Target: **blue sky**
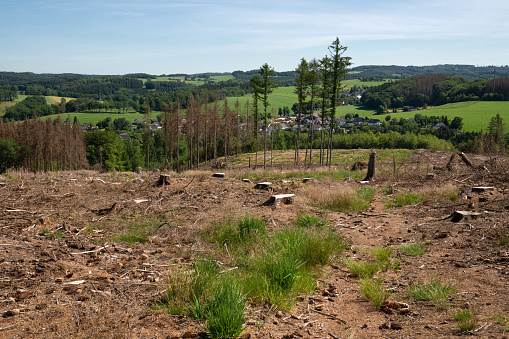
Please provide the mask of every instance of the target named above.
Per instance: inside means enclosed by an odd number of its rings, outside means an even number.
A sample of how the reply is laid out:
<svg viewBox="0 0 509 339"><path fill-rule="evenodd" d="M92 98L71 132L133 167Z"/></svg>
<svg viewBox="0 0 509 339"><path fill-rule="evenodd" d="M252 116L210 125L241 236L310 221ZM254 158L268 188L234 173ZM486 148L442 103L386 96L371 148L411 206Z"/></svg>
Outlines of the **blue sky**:
<svg viewBox="0 0 509 339"><path fill-rule="evenodd" d="M279 71L294 70L301 58L321 58L328 53L327 47L337 36L348 49L345 55L350 56L354 65L425 65L446 64L509 65L509 0L426 0L353 1L333 0L255 0L220 0L216 1L198 0L20 0L13 1L0 0L0 34L2 41L0 52L0 71L47 73L118 74L140 72L155 74L246 71L259 68L265 62Z"/></svg>

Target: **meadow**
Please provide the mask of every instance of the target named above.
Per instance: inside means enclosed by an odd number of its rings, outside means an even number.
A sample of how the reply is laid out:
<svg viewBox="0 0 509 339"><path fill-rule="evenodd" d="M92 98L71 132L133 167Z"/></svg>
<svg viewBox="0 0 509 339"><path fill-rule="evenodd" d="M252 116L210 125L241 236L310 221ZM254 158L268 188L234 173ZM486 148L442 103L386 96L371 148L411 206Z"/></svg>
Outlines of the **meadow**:
<svg viewBox="0 0 509 339"><path fill-rule="evenodd" d="M475 131L486 130L492 117L499 113L505 123L509 120L509 102L505 101L469 101L465 102L452 103L440 106L430 107L426 109L412 112L405 112L391 113L383 115L378 115L368 114L370 111L365 111L366 114L358 114L364 117L369 116L383 121L388 114L393 118L413 118L417 114L421 114L424 116L447 116L450 121L455 117L462 117L464 122L463 131Z"/></svg>

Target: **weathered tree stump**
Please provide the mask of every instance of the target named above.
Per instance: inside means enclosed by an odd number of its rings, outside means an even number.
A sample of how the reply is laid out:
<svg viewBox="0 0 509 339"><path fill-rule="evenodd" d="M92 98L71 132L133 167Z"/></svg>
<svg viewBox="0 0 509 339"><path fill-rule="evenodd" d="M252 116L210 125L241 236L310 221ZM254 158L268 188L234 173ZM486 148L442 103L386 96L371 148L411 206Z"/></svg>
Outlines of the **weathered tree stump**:
<svg viewBox="0 0 509 339"><path fill-rule="evenodd" d="M212 177L224 178L225 177L225 173L220 172L212 174Z"/></svg>
<svg viewBox="0 0 509 339"><path fill-rule="evenodd" d="M371 181L374 179L375 173L376 155L376 153L375 152L371 152L369 158L368 167L368 171L366 177L361 181Z"/></svg>
<svg viewBox="0 0 509 339"><path fill-rule="evenodd" d="M472 187L471 190L472 192L477 193L485 193L483 192L494 190L494 187L484 187L478 186L480 187Z"/></svg>
<svg viewBox="0 0 509 339"><path fill-rule="evenodd" d="M245 178L241 180L243 181L242 182L248 183L252 183L253 182L249 179Z"/></svg>
<svg viewBox="0 0 509 339"><path fill-rule="evenodd" d="M254 187L254 189L265 189L265 190L269 189L269 187L273 184L269 182L261 182L257 184Z"/></svg>
<svg viewBox="0 0 509 339"><path fill-rule="evenodd" d="M159 178L157 182L157 186L169 185L171 181L171 176L167 174L160 174Z"/></svg>
<svg viewBox="0 0 509 339"><path fill-rule="evenodd" d="M446 219L450 219L452 222L456 222L465 221L477 219L481 214L482 213L467 211L455 211Z"/></svg>
<svg viewBox="0 0 509 339"><path fill-rule="evenodd" d="M280 204L281 203L288 205L293 203L293 201L295 194L281 194L277 195L272 195L264 204L263 202L263 206L276 206Z"/></svg>

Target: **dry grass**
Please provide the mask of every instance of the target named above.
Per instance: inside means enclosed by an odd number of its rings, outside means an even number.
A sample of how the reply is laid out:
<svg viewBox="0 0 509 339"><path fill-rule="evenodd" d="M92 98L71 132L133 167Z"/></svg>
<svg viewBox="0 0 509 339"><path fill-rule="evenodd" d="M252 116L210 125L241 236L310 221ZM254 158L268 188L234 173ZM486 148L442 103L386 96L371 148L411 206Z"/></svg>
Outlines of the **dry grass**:
<svg viewBox="0 0 509 339"><path fill-rule="evenodd" d="M455 185L451 183L444 184L446 185L435 187L429 187L421 189L418 193L426 202L436 202L448 200L455 201L459 200L460 194L460 189Z"/></svg>
<svg viewBox="0 0 509 339"><path fill-rule="evenodd" d="M374 190L369 187L364 187L360 190L356 190L348 184L334 182L330 180L324 180L321 184L308 187L305 189L304 193L308 200L309 204L325 209L347 213L354 211L363 210L368 208L374 194Z"/></svg>

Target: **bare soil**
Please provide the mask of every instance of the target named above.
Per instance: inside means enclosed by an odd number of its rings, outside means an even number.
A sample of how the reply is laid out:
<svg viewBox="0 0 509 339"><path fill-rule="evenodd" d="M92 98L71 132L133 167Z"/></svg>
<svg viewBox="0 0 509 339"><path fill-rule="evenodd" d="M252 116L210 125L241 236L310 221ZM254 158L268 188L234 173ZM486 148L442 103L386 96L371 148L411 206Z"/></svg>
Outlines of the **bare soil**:
<svg viewBox="0 0 509 339"><path fill-rule="evenodd" d="M397 310L382 312L360 295L358 281L338 259L324 268L314 294L299 296L290 312L281 312L267 305L250 304L243 338L451 338L466 334L484 338L509 338L509 327L495 320L496 315L509 317L509 245L499 242L509 237L509 159L468 155L477 168L471 168L459 159L446 170L451 152L412 151L412 157L398 167L388 162L371 183L362 184L353 180L345 183L356 188L366 184L378 190L369 210L349 214L325 211L312 206L305 196L306 187L313 185L328 187L337 183L312 180L305 183L300 180L274 182L271 190L254 190L254 184L230 177L213 177L211 172L197 172L171 176L171 185L157 186L159 173L104 174L84 172L33 174L21 173L16 177L0 179L0 332L0 338L205 338L204 330L200 322L150 309L164 292L167 279L173 272L192 263L193 259L213 252L212 246L201 239L200 231L215 221L247 212L263 216L272 228L280 228L290 224L302 211L326 217L351 244L344 257L364 257L366 250L375 246L393 246L401 268L385 272L385 285L392 293L390 300L408 303L410 310L401 315ZM448 309L440 311L428 301L413 301L406 298L407 286L438 276L459 291L451 296ZM399 192L432 189L449 184L463 188L466 199L421 202L415 205L387 208L386 201ZM128 222L158 221L145 243L112 242L112 236L122 232ZM453 314L465 306L476 312L476 330L465 333L460 332ZM429 252L421 257L408 256L396 251L399 245L419 241L430 241ZM273 193L296 195L292 204L263 206ZM480 212L476 218L454 222L446 217L459 210ZM494 188L470 193L468 188L478 186ZM393 195L383 195L382 187L394 187Z"/></svg>

